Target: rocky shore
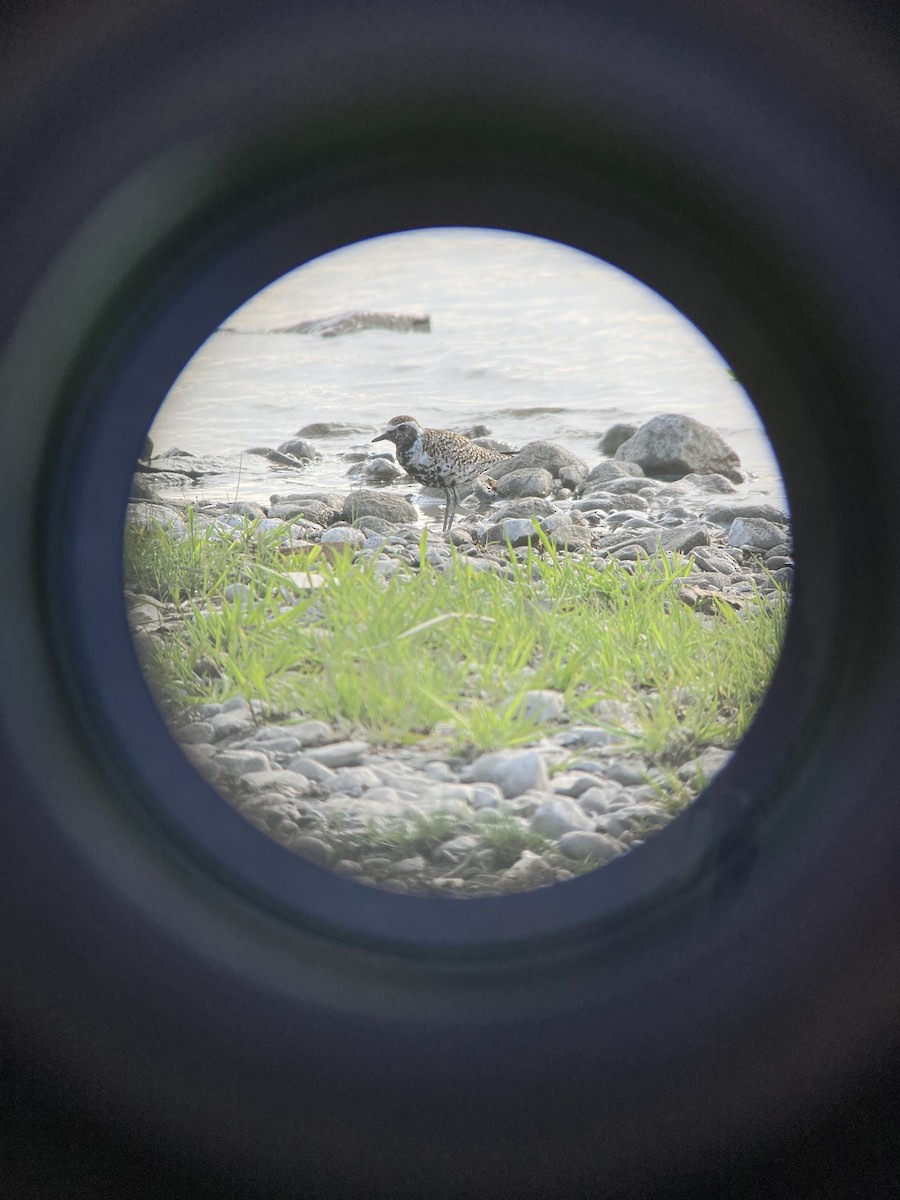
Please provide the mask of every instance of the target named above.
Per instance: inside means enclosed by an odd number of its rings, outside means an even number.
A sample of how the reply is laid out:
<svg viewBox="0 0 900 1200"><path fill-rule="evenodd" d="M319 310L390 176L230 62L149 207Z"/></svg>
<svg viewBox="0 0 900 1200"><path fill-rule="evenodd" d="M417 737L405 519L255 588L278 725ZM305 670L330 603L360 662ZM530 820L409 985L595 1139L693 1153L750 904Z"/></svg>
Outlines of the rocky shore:
<svg viewBox="0 0 900 1200"><path fill-rule="evenodd" d="M572 723L558 691L534 690L525 699L551 731L527 747L501 750L466 760L447 757L425 741L418 747L376 748L343 724L269 712L250 696L173 713L172 730L190 759L245 818L291 851L363 883L412 894L466 896L506 893L559 882L620 856L670 820L729 758L730 748L710 746L675 769L661 771L634 751L634 714L624 702L602 701L591 725ZM461 554L478 570L509 574L509 547L522 556L530 545L585 557L600 567L612 560L627 565L662 553L688 556L692 568L680 585L678 599L701 613L714 613L722 600L740 613L773 597L793 579L789 516L743 478L737 456L714 431L687 417L664 414L639 427L606 432L600 460L590 464L552 442L530 442L471 489L448 536L428 528L425 555L438 571ZM399 470L390 453L371 454L361 446L349 491L279 491L265 507L249 501L195 503L196 520L222 538L236 537L248 518L258 521L254 534L280 538L286 550L321 545L328 554L374 560L385 580L402 568L418 569L422 547L421 512L395 488ZM176 538L185 536L185 509L155 495L152 476L139 475L127 520L133 529L158 522ZM128 596L136 643L165 636L183 616L150 596ZM423 495L419 500L428 517L442 513L442 500ZM493 444L487 430L464 430L485 444ZM190 456L179 456L180 469L193 471Z"/></svg>

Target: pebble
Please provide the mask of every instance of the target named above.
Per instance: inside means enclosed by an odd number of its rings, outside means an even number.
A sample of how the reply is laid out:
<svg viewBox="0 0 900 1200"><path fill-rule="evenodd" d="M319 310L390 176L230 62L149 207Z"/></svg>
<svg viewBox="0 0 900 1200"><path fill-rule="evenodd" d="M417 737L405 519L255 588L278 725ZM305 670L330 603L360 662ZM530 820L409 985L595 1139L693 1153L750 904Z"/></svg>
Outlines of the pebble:
<svg viewBox="0 0 900 1200"><path fill-rule="evenodd" d="M783 530L773 523L762 518L752 517L738 517L732 523L727 536L728 545L742 548L747 547L764 550L772 549L783 541Z"/></svg>

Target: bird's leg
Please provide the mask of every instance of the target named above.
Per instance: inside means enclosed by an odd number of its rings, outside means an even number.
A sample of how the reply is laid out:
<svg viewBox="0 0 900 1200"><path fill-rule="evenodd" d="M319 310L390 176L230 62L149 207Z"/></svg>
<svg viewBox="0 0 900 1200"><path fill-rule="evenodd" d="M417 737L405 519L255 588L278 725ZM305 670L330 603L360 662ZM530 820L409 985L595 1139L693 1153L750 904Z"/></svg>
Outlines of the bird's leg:
<svg viewBox="0 0 900 1200"><path fill-rule="evenodd" d="M446 503L443 530L444 533L449 532L453 522L458 501L455 485L451 485L445 489Z"/></svg>

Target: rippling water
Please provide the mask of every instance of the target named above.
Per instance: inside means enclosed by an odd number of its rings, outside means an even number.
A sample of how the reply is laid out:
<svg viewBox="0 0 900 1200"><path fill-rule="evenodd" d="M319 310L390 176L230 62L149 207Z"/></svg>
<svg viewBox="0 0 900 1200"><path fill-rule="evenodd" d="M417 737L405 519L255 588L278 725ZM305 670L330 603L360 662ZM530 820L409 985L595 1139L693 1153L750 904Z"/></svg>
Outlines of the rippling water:
<svg viewBox="0 0 900 1200"><path fill-rule="evenodd" d="M336 251L283 277L245 304L196 353L167 396L150 432L157 454L173 446L198 454L226 455L226 471L201 482L204 496L267 500L271 493L311 488L346 491L348 463L341 454L368 445L369 434L318 442L324 458L303 471L274 467L265 460L242 452L256 445L276 447L312 420L353 421L379 431L392 415L409 412L426 425L459 426L487 422L495 435L517 445L540 437L558 441L592 463L598 460L597 437L615 421L641 422L660 412L687 413L715 427L737 451L751 479L749 487L783 501L780 473L756 412L716 351L680 313L652 291L612 266L557 243L498 231L446 229L390 235ZM356 309L429 314L430 334L372 330L334 338L267 331L302 320Z"/></svg>

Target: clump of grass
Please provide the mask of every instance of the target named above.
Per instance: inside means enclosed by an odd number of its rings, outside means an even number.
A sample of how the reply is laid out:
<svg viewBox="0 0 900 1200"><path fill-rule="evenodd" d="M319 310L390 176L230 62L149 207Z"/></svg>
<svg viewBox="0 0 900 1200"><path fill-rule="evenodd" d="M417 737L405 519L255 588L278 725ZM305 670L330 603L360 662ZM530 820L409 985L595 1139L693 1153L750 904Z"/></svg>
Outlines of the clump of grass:
<svg viewBox="0 0 900 1200"><path fill-rule="evenodd" d="M233 541L218 542L211 532L197 530L180 542L162 529L131 529L126 542L126 586L178 604L185 616L175 629L156 640L145 665L159 698L182 705L242 695L264 701L273 711L347 722L378 744L403 744L428 739L453 752L469 753L530 742L549 726L525 715L526 692L545 687L563 692L568 717L583 723L598 722L591 709L600 698L626 701L638 728L629 735L635 749L661 765L683 762L708 744L731 746L743 735L763 695L780 649L786 613L784 594L769 604L760 597L740 615L723 602L712 616L696 612L677 598L689 561L659 556L627 567L557 553L547 541L520 557L509 551L512 579L477 570L462 556L454 557L444 572L428 564L423 545L418 570L400 567L387 583L373 560L355 563L349 555L327 562L319 549L284 557L274 543L256 539L249 523ZM229 583L246 583L250 597L227 602L222 596Z"/></svg>
<svg viewBox="0 0 900 1200"><path fill-rule="evenodd" d="M539 834L521 828L518 823L508 816L501 816L495 820L479 822L478 831L483 841L494 853L493 870L503 870L509 868L517 861L525 849L541 855L552 849L553 843Z"/></svg>

